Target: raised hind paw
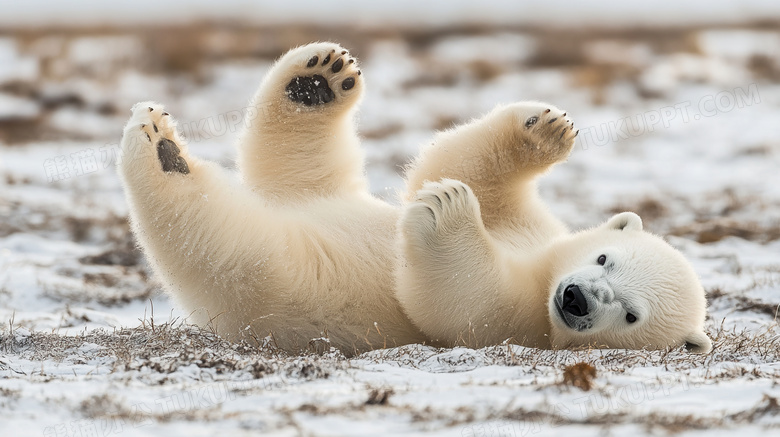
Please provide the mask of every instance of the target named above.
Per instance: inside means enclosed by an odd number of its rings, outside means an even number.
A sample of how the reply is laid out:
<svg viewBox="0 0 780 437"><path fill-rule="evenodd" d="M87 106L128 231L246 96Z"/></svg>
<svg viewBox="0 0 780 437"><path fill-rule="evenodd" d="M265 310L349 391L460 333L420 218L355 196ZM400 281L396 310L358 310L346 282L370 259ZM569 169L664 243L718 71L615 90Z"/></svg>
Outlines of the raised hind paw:
<svg viewBox="0 0 780 437"><path fill-rule="evenodd" d="M177 134L175 121L164 109L162 105L152 102L140 102L133 106L132 115L126 126L122 142L123 159L120 165L126 169L138 169L142 167L148 167L160 173L167 174L190 174L190 167L183 152L184 143Z"/></svg>
<svg viewBox="0 0 780 437"><path fill-rule="evenodd" d="M315 43L293 49L279 59L267 74L252 102L256 117L248 119L239 141L238 162L244 184L264 198L286 201L297 196L312 197L330 196L336 193L354 193L367 191L359 140L351 116L362 94L363 80L356 61L347 50L334 43Z"/></svg>
<svg viewBox="0 0 780 437"><path fill-rule="evenodd" d="M403 220L403 227L406 232L431 233L442 235L461 232L467 230L473 230L481 226L479 202L469 186L462 182L450 179L444 179L439 182L426 182L422 188L416 194L414 201L407 205Z"/></svg>
<svg viewBox="0 0 780 437"><path fill-rule="evenodd" d="M280 59L269 77L269 81L277 85L272 88L283 92L285 98L296 106L313 110L349 106L357 101L362 92L362 74L357 65L356 59L344 48L334 43L313 43L290 51Z"/></svg>

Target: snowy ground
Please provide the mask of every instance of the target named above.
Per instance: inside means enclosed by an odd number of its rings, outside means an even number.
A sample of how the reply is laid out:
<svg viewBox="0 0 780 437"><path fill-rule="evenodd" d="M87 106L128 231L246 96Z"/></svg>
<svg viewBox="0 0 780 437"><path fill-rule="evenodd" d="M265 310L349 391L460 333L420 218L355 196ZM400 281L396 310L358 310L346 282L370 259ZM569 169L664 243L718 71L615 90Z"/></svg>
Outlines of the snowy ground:
<svg viewBox="0 0 780 437"><path fill-rule="evenodd" d="M576 28L549 32L504 26L492 28L440 27L430 31L381 29L353 32L342 27L159 27L136 30L21 30L0 35L0 432L2 436L213 435L276 435L337 436L398 435L477 436L673 434L692 435L780 435L780 331L777 326L780 284L780 32L777 25L731 25L632 30L587 31ZM435 349L419 345L371 352L353 359L332 355L288 356L258 344L233 345L182 323L186 316L163 296L127 231L126 208L114 167L121 128L133 102L150 99L161 101L179 120L194 153L232 167L235 154L232 147L246 102L274 57L299 43L334 38L358 55L368 88L360 118L373 192L391 202L401 185L400 168L435 131L485 112L497 104L527 99L546 100L568 111L582 130L570 160L545 177L541 188L552 209L575 228L597 224L616 211L633 210L643 216L647 228L666 237L692 260L710 297L708 329L716 344L712 354L694 357L681 350L548 352L504 345L481 349Z"/></svg>

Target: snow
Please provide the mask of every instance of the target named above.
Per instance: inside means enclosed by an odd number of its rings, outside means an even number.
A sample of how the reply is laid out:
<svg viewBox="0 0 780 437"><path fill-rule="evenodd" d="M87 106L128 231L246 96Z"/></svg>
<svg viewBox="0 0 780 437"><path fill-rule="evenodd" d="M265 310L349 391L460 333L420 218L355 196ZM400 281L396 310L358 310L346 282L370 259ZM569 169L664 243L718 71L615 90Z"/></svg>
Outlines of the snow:
<svg viewBox="0 0 780 437"><path fill-rule="evenodd" d="M729 61L744 62L748 61L751 56L760 55L776 59L780 53L780 36L775 32L748 31L738 30L703 31L699 36L698 40L702 50L706 55L722 57Z"/></svg>
<svg viewBox="0 0 780 437"><path fill-rule="evenodd" d="M500 33L494 35L484 36L458 37L448 38L434 45L431 49L431 55L436 58L452 64L471 62L478 60L487 60L506 64L510 64L524 61L530 58L534 52L534 39L522 34Z"/></svg>
<svg viewBox="0 0 780 437"><path fill-rule="evenodd" d="M38 64L36 59L32 57L19 55L18 43L11 38L5 37L0 37L0 81L6 82L7 81L31 79L35 78L38 74Z"/></svg>
<svg viewBox="0 0 780 437"><path fill-rule="evenodd" d="M189 2L100 2L81 0L64 7L58 2L31 1L2 7L0 26L69 26L73 34L16 35L11 29L0 39L0 371L0 428L2 435L84 436L89 435L408 435L445 436L657 434L702 435L771 435L780 429L780 363L777 311L780 300L780 150L776 127L780 112L780 80L776 68L780 31L749 21L780 16L777 2L741 1L572 4L567 14L551 13L560 6L526 2L488 2L477 8L462 2L345 3L289 2ZM206 16L258 23L355 23L367 29L378 21L398 32L344 34L346 47L354 44L368 87L359 116L372 192L393 203L403 185L399 169L439 130L471 119L501 103L529 99L549 101L569 112L582 132L569 161L543 177L539 189L552 210L575 229L595 225L619 210L638 210L649 230L663 235L690 259L711 299L707 329L716 342L714 353L701 358L679 350L664 352L606 350L555 352L500 345L477 350L416 345L374 351L348 359L335 352L294 356L273 352L270 339L257 340L266 346L230 344L181 324L188 315L164 295L129 237L124 197L115 169L118 140L132 103L149 99L163 102L189 140L192 153L235 170L235 142L248 101L275 56L303 40L280 35L263 50L230 54L236 42L247 36L229 28L205 29L204 42L228 54L201 58L191 70L168 71L149 60L144 31L81 32L78 26L99 17L101 24L155 24L171 18L181 23ZM559 64L534 64L546 38L531 26L548 22L575 45L576 58ZM565 367L578 362L591 363L598 371L589 392L562 383ZM646 25L649 36L621 33L590 35L571 25L583 22L608 27ZM664 37L672 25L682 26L694 45L669 46ZM443 26L449 30L410 37L404 29ZM773 60L760 72L753 64L757 54ZM481 22L480 32L460 27ZM300 38L330 38L316 32Z"/></svg>
<svg viewBox="0 0 780 437"><path fill-rule="evenodd" d="M12 118L16 117L21 118L35 118L39 113L39 108L37 104L27 99L19 98L12 95L0 93L0 119L5 118Z"/></svg>
<svg viewBox="0 0 780 437"><path fill-rule="evenodd" d="M364 30L379 26L409 27L422 26L442 27L453 24L464 25L486 24L491 25L529 25L564 28L592 22L604 28L615 27L661 25L729 24L765 20L780 15L780 4L765 0L723 0L716 2L704 0L662 0L644 3L613 1L598 2L576 1L562 10L559 5L526 0L491 0L475 4L467 0L435 0L424 2L413 0L399 0L392 2L356 2L348 0L334 0L326 4L312 0L291 0L281 3L271 0L223 0L218 7L208 0L170 1L163 3L152 0L115 1L109 4L98 0L78 0L65 3L48 0L32 0L21 3L3 0L0 26L40 26L53 25L71 27L94 23L105 25L172 25L208 19L254 24L328 23L332 26L356 26Z"/></svg>

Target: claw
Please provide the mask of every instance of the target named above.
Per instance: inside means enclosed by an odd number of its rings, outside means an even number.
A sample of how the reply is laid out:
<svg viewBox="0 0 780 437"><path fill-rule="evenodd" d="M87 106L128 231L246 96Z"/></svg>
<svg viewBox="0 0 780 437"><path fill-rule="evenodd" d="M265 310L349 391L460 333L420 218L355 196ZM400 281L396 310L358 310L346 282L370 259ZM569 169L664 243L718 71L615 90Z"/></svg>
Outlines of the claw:
<svg viewBox="0 0 780 437"><path fill-rule="evenodd" d="M579 132L579 128L575 133L574 138L576 138Z"/></svg>
<svg viewBox="0 0 780 437"><path fill-rule="evenodd" d="M549 109L547 109L543 112L546 114L550 112L552 110L548 108Z"/></svg>

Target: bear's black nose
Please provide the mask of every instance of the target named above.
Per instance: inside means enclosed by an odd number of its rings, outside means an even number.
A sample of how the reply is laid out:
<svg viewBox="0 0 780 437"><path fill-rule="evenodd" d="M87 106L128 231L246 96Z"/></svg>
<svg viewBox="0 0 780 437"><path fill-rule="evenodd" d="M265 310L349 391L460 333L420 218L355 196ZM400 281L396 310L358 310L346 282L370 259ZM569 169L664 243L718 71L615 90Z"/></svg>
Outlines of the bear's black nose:
<svg viewBox="0 0 780 437"><path fill-rule="evenodd" d="M588 309L587 302L579 287L574 284L567 286L563 294L561 309L566 312L578 317L584 316L588 314Z"/></svg>

